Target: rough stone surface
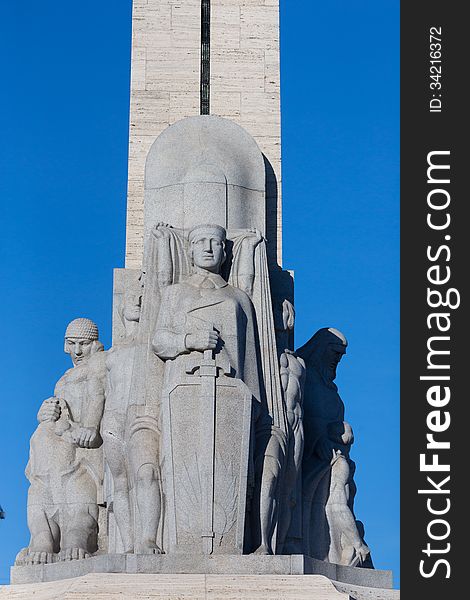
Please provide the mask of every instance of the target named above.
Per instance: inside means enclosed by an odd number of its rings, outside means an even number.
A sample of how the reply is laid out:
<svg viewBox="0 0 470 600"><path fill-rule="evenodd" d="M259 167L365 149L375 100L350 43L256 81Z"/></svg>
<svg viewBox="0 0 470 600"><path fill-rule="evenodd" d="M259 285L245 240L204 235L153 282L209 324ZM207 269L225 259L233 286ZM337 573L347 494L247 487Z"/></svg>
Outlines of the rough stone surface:
<svg viewBox="0 0 470 600"><path fill-rule="evenodd" d="M150 149L146 160L145 183L144 234L146 242L152 228L159 222L167 223L186 232L199 223L216 223L229 230L257 228L266 236L265 175L265 166L262 154L252 137L247 132L232 121L212 116L201 116L180 121L165 130L157 139Z"/></svg>
<svg viewBox="0 0 470 600"><path fill-rule="evenodd" d="M147 600L154 599L179 600L349 600L349 595L336 590L332 583L322 576L304 576L260 575L256 576L224 575L174 575L90 574L72 580L68 579L60 582L6 586L0 587L0 598L12 600L86 600L123 600Z"/></svg>
<svg viewBox="0 0 470 600"><path fill-rule="evenodd" d="M134 0L133 7L132 60L127 223L126 267L138 268L142 265L144 222L144 172L146 156L156 137L170 125L183 118L199 114L199 91L201 11L200 0ZM267 236L280 265L282 249L281 200L279 32L279 0L211 0L211 114L228 118L242 126L253 136L268 161L267 188L268 227Z"/></svg>
<svg viewBox="0 0 470 600"><path fill-rule="evenodd" d="M338 591L348 594L351 600L400 600L400 591L395 589L380 589L348 584L332 581Z"/></svg>
<svg viewBox="0 0 470 600"><path fill-rule="evenodd" d="M369 588L388 589L392 587L391 571L384 571L342 567L299 555L284 555L270 556L248 555L238 556L222 555L212 556L180 554L166 555L145 555L120 554L96 556L88 559L50 564L24 567L13 567L11 573L12 584L52 581L82 576L90 573L169 574L195 574L199 573L214 574L249 575L322 575L330 579L344 584Z"/></svg>

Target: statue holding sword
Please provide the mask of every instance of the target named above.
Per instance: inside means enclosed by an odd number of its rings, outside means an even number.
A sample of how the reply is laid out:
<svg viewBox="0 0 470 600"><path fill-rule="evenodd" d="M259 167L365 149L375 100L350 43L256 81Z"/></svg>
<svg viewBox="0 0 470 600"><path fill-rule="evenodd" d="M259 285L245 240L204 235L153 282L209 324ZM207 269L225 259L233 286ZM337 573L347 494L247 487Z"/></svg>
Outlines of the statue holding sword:
<svg viewBox="0 0 470 600"><path fill-rule="evenodd" d="M176 551L198 551L204 554L246 552L250 543L245 534L245 517L253 491L255 438L260 429L270 430L271 424L263 390L254 306L246 292L227 283L220 274L225 257L226 231L218 225L200 225L189 231L189 253L193 271L185 281L164 287L153 342L153 350L165 363L162 406L163 458L163 480L169 511L169 549Z"/></svg>

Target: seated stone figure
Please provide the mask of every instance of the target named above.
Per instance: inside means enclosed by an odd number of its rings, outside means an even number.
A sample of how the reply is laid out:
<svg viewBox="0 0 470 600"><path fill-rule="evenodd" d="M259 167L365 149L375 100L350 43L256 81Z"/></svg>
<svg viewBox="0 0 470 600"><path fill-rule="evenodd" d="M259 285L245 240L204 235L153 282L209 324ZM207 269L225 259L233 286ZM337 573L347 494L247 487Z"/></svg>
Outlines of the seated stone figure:
<svg viewBox="0 0 470 600"><path fill-rule="evenodd" d="M18 553L16 565L49 563L57 561L84 558L97 551L98 517L98 503L101 492L102 468L101 438L99 434L99 422L102 414L86 414L85 405L89 364L94 354L103 350L103 346L98 339L98 328L92 320L80 318L74 320L68 325L65 335L65 352L71 355L73 368L68 370L56 384L53 397L44 401L38 413L39 424L31 439L30 446L30 456L26 471L30 483L27 514L31 538L29 546Z"/></svg>

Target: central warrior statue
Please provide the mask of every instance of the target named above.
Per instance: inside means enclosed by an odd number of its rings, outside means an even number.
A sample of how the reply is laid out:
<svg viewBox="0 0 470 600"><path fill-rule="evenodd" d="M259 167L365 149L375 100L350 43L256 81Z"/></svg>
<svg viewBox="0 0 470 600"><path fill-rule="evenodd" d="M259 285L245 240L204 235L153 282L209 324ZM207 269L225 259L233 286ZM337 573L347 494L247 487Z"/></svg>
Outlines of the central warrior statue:
<svg viewBox="0 0 470 600"><path fill-rule="evenodd" d="M226 237L225 229L217 225L201 225L196 227L189 233L190 257L194 271L186 281L164 288L153 346L157 355L167 362L165 376L166 382L177 381L181 372L185 372L187 355L193 352L214 351L217 355L225 357L233 371L232 376L244 381L257 401L261 401L260 384L261 380L254 310L250 299L245 292L227 283L219 273L226 257L224 248Z"/></svg>
<svg viewBox="0 0 470 600"><path fill-rule="evenodd" d="M165 391L162 412L162 430L166 439L163 444L164 460L167 467L164 482L174 515L170 520L170 548L199 548L204 552L241 553L247 549L244 524L247 497L253 494L255 432L265 429L270 433L271 423L264 396L254 307L246 292L227 283L219 273L225 258L226 230L218 225L199 225L191 230L188 237L192 273L185 281L164 287L153 343L154 352L166 362L163 387ZM197 541L200 536L206 541L201 546ZM194 421L188 428L188 419ZM183 438L186 449L181 446Z"/></svg>

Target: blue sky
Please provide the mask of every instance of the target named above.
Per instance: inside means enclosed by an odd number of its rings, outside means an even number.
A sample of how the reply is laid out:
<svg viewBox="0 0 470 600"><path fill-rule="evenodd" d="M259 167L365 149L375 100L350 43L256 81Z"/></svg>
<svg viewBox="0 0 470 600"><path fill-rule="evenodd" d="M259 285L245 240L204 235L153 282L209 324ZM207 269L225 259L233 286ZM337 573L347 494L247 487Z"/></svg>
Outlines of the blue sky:
<svg viewBox="0 0 470 600"><path fill-rule="evenodd" d="M55 382L69 365L62 343L64 328L69 319L86 315L100 323L102 341L109 347L111 330L112 268L124 266L131 8L130 0L83 0L79 3L22 1L3 3L0 44L3 59L0 113L3 118L0 148L0 260L3 288L0 298L3 337L0 377L2 391L0 503L8 514L0 524L0 584L8 582L8 569L17 551L27 544L26 507L27 482L23 474L28 455L28 445L41 401L52 394ZM357 439L352 454L357 464L356 516L365 522L367 539L377 568L393 568L398 582L399 564L399 0L366 0L293 3L281 0L284 266L295 270L297 323L295 336L299 347L321 326L336 326L349 337L349 352L339 367L337 383Z"/></svg>

